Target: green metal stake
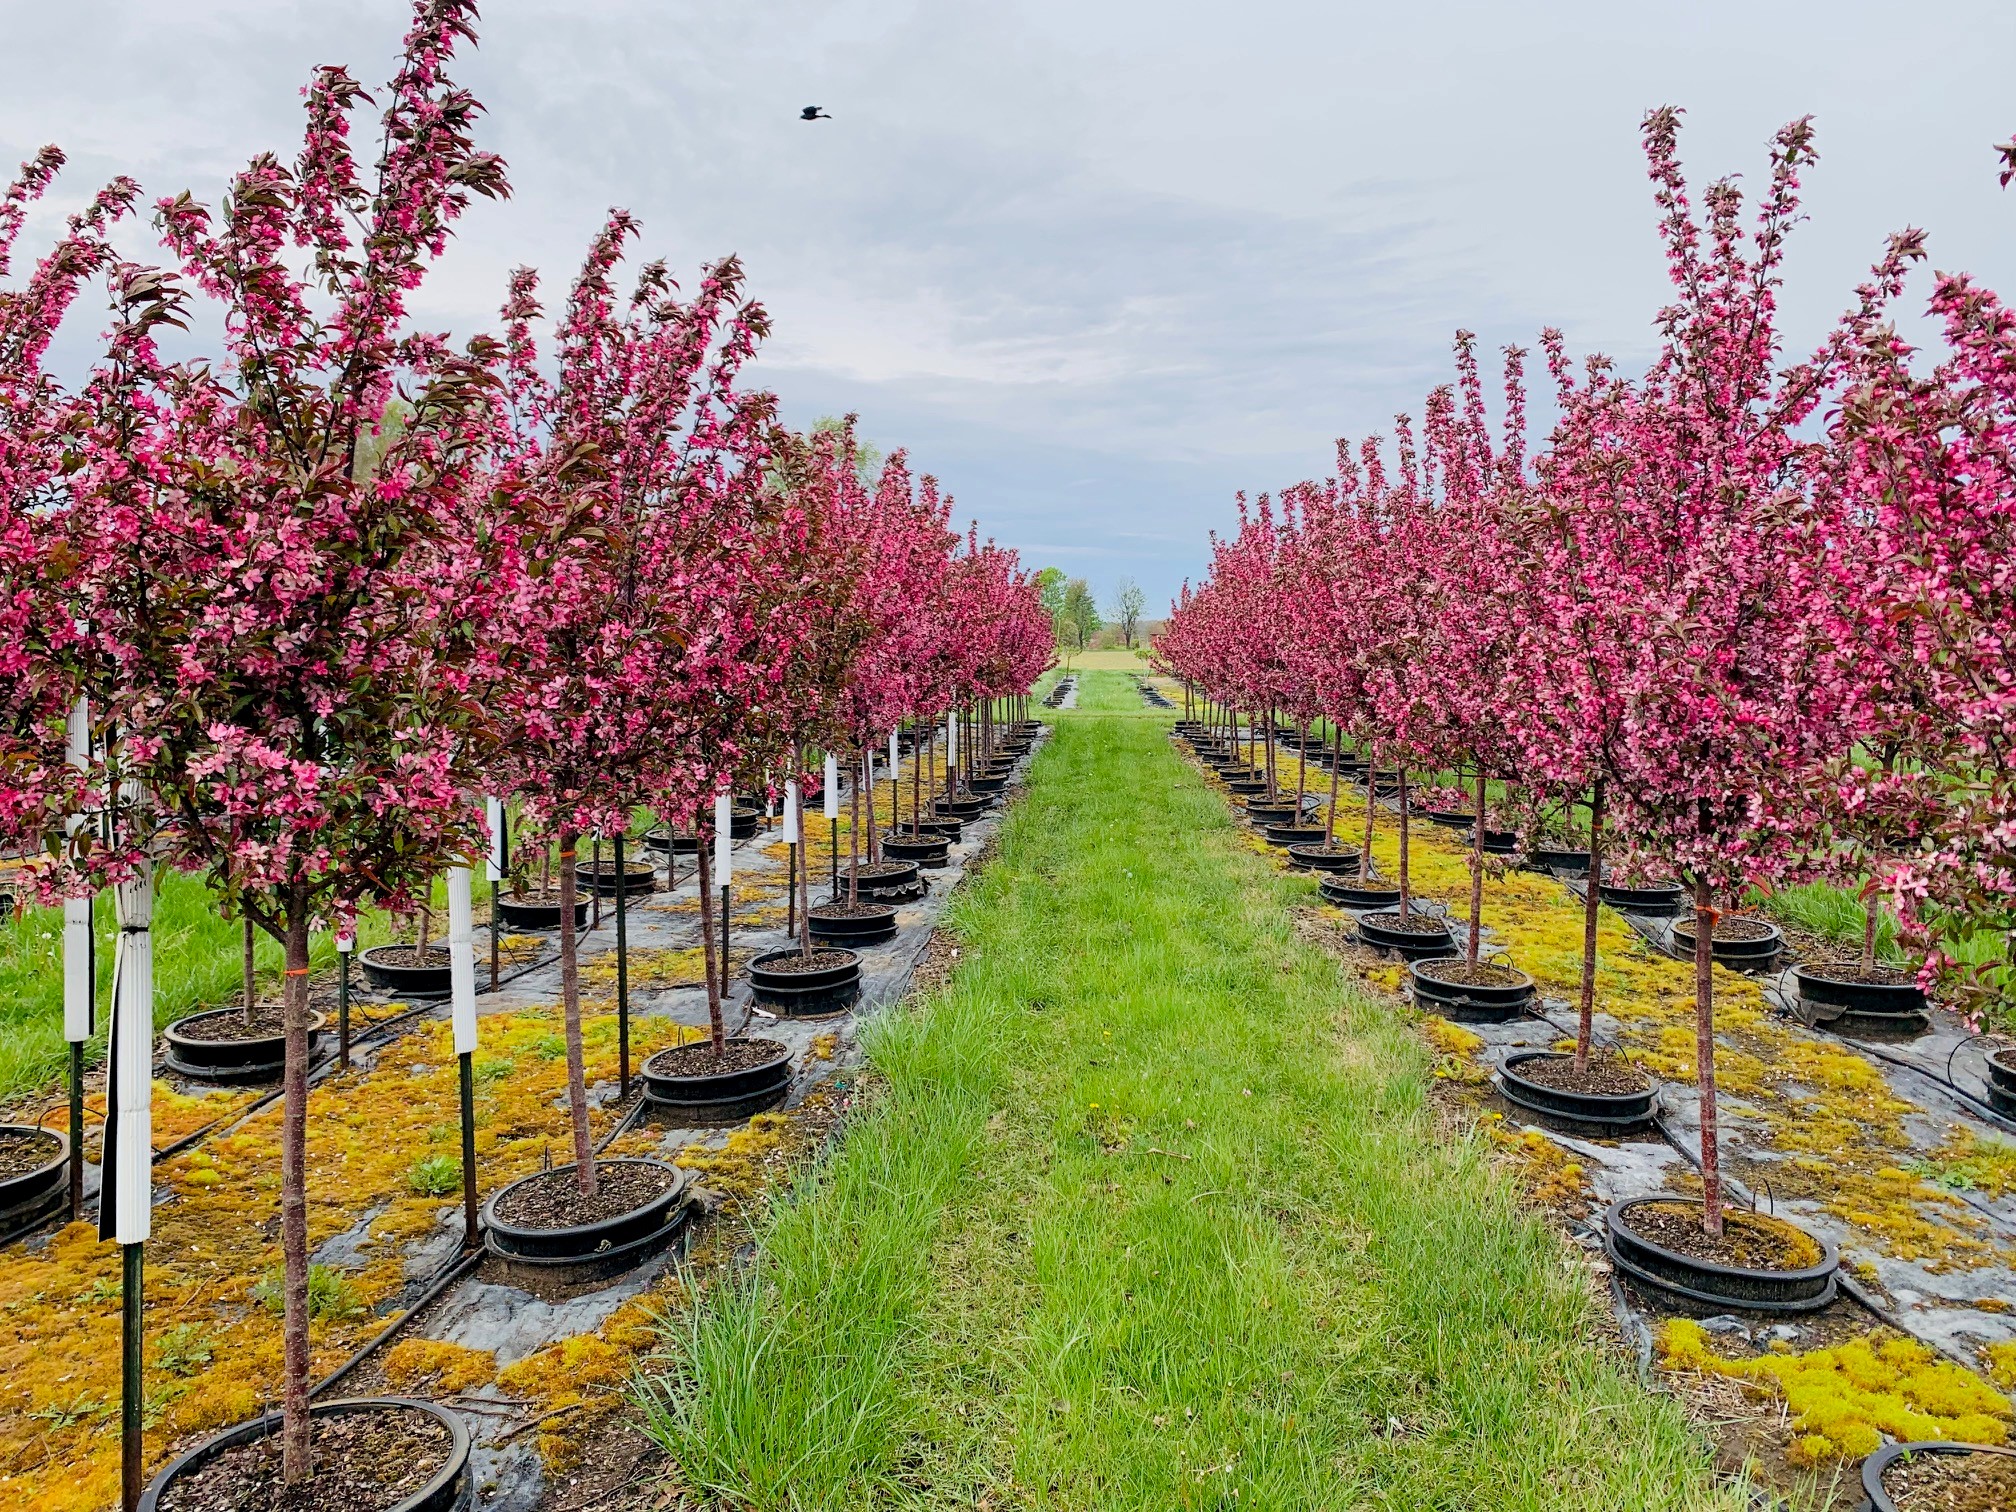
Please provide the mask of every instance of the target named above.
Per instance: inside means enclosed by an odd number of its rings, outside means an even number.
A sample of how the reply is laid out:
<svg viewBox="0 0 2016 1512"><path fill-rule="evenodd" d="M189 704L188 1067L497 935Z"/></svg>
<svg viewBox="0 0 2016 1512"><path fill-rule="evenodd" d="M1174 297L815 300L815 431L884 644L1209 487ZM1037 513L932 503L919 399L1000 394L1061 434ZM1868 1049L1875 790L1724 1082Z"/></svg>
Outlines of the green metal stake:
<svg viewBox="0 0 2016 1512"><path fill-rule="evenodd" d="M339 939L338 1015L339 1041L339 1062L343 1069L349 1069L351 1057L350 1028L350 951L342 946Z"/></svg>
<svg viewBox="0 0 2016 1512"><path fill-rule="evenodd" d="M144 1491L143 1430L143 1359L144 1331L142 1289L145 1245L137 1243L123 1246L122 1339L122 1506L125 1512L135 1512Z"/></svg>
<svg viewBox="0 0 2016 1512"><path fill-rule="evenodd" d="M473 1096L473 1052L464 1052L458 1056L461 1123L461 1136L465 1221L464 1249L474 1249L479 1241L479 1232Z"/></svg>

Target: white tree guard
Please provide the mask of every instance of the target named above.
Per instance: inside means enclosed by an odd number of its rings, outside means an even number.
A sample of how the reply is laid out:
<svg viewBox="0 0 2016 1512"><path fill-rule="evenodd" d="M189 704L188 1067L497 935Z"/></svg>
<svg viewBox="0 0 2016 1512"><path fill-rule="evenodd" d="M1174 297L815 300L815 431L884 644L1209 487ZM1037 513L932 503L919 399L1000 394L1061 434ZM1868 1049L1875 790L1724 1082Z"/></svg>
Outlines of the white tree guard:
<svg viewBox="0 0 2016 1512"><path fill-rule="evenodd" d="M449 908L448 942L451 974L451 1016L455 1052L459 1055L473 1052L477 1046L477 1022L473 934L472 873L468 867L453 867L448 871L447 888Z"/></svg>
<svg viewBox="0 0 2016 1512"><path fill-rule="evenodd" d="M714 810L715 835L714 850L714 885L722 888L731 884L733 872L732 849L732 795L725 793L716 796Z"/></svg>
<svg viewBox="0 0 2016 1512"><path fill-rule="evenodd" d="M787 843L796 843L799 839L799 794L797 781L794 777L786 782L783 812L781 823L782 839Z"/></svg>

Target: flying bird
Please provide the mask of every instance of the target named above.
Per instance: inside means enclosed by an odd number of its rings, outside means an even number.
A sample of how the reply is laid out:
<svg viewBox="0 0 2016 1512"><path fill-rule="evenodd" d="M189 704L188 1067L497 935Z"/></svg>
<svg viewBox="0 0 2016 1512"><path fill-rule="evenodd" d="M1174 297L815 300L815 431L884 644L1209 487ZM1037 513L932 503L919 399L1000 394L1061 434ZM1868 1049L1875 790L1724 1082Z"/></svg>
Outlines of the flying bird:
<svg viewBox="0 0 2016 1512"><path fill-rule="evenodd" d="M833 118L816 105L809 105L802 108L800 118L803 122L823 119L829 120Z"/></svg>

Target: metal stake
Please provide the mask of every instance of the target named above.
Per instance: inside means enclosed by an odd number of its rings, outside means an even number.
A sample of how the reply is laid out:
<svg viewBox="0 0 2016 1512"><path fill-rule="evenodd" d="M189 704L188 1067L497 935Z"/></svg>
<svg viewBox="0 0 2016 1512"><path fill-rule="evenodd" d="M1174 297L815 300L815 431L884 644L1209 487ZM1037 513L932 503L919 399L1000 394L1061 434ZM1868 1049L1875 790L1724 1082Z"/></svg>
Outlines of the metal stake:
<svg viewBox="0 0 2016 1512"><path fill-rule="evenodd" d="M122 1454L122 1506L125 1512L135 1512L144 1491L143 1356L144 1336L143 1303L144 1244L136 1243L122 1246L122 1393L121 1416Z"/></svg>
<svg viewBox="0 0 2016 1512"><path fill-rule="evenodd" d="M349 1069L351 1056L350 1031L350 951L339 951L338 1008L339 1050L339 1063L345 1069Z"/></svg>
<svg viewBox="0 0 2016 1512"><path fill-rule="evenodd" d="M463 1052L458 1056L465 1225L464 1249L473 1249L479 1241L479 1215L477 1189L473 1095L473 1052Z"/></svg>

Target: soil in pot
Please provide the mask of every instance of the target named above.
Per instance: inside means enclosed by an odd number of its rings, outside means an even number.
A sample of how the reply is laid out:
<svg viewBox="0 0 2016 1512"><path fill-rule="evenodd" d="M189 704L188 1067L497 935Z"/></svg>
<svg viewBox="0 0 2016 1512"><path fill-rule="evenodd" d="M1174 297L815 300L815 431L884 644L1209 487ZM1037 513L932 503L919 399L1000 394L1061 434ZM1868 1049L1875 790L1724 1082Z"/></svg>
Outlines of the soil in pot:
<svg viewBox="0 0 2016 1512"><path fill-rule="evenodd" d="M63 1141L52 1132L18 1126L0 1127L0 1180L9 1180L41 1169L61 1153Z"/></svg>
<svg viewBox="0 0 2016 1512"><path fill-rule="evenodd" d="M1620 1056L1592 1053L1586 1067L1578 1073L1572 1055L1538 1057L1520 1062L1518 1073L1523 1079L1558 1091L1584 1095L1624 1097L1642 1094L1650 1088L1651 1081L1637 1066Z"/></svg>
<svg viewBox="0 0 2016 1512"><path fill-rule="evenodd" d="M808 955L793 952L776 956L763 962L761 967L765 973L776 975L793 975L817 973L847 965L853 960L853 953L849 951L815 950Z"/></svg>
<svg viewBox="0 0 2016 1512"><path fill-rule="evenodd" d="M437 970L449 967L451 963L450 951L443 945L429 945L424 952L417 946L391 945L373 948L369 953L374 963L393 968Z"/></svg>
<svg viewBox="0 0 2016 1512"><path fill-rule="evenodd" d="M1884 1468L1881 1480L1882 1489L1899 1512L2007 1512L2016 1506L2016 1454L1921 1452L1901 1455Z"/></svg>
<svg viewBox="0 0 2016 1512"><path fill-rule="evenodd" d="M1731 915L1717 920L1713 938L1715 942L1754 942L1773 938L1778 932L1775 927L1766 921L1747 916ZM1684 932L1690 938L1694 937L1693 924L1689 921L1675 925L1676 936Z"/></svg>
<svg viewBox="0 0 2016 1512"><path fill-rule="evenodd" d="M231 1009L197 1015L177 1022L174 1027L177 1035L187 1040L215 1043L276 1038L284 1035L284 1005L276 1003L257 1003L252 1010L249 1023L242 1009Z"/></svg>
<svg viewBox="0 0 2016 1512"><path fill-rule="evenodd" d="M1479 962L1473 965L1463 960L1431 962L1434 980L1452 985L1505 988L1514 987L1528 980L1523 973L1515 969L1487 962ZM1398 928L1398 924L1389 924L1388 928ZM1439 929L1441 921L1435 921Z"/></svg>
<svg viewBox="0 0 2016 1512"><path fill-rule="evenodd" d="M1447 922L1442 918L1411 910L1404 920L1396 910L1366 915L1364 922L1374 923L1381 928L1395 933L1429 935L1443 935L1449 933Z"/></svg>
<svg viewBox="0 0 2016 1512"><path fill-rule="evenodd" d="M754 1070L773 1063L788 1054L788 1048L779 1042L765 1039L736 1037L727 1040L723 1052L717 1056L709 1039L661 1050L651 1057L648 1066L653 1073L668 1077L702 1077Z"/></svg>
<svg viewBox="0 0 2016 1512"><path fill-rule="evenodd" d="M893 917L893 911L888 904L872 903L850 903L842 901L816 905L810 909L810 916L815 919L861 919Z"/></svg>
<svg viewBox="0 0 2016 1512"><path fill-rule="evenodd" d="M196 1469L177 1476L159 1498L158 1512L371 1512L383 1512L423 1489L449 1462L455 1439L445 1424L426 1412L389 1406L382 1410L316 1414L313 1430L315 1472L312 1481L290 1490L282 1484L282 1443L277 1431L223 1450Z"/></svg>
<svg viewBox="0 0 2016 1512"><path fill-rule="evenodd" d="M1724 1234L1711 1237L1704 1228L1699 1204L1677 1201L1647 1201L1631 1207L1630 1226L1638 1235L1663 1248L1695 1260L1728 1267L1769 1271L1796 1271L1822 1263L1822 1249L1808 1234L1775 1218L1741 1209L1724 1209Z"/></svg>
<svg viewBox="0 0 2016 1512"><path fill-rule="evenodd" d="M542 1230L569 1229L607 1221L635 1211L663 1196L678 1179L675 1171L661 1165L638 1162L614 1162L597 1164L597 1192L591 1197L581 1192L571 1167L555 1169L514 1185L496 1204L496 1217L517 1227Z"/></svg>

